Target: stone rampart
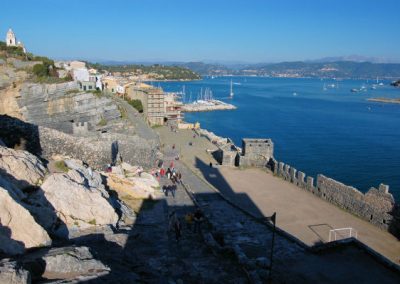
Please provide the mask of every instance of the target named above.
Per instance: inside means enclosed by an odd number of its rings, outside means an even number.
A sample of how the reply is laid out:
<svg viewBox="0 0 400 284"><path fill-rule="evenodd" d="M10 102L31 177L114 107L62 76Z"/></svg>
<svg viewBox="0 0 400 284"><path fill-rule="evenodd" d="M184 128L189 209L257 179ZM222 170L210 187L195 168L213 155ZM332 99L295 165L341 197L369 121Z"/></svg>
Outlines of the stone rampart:
<svg viewBox="0 0 400 284"><path fill-rule="evenodd" d="M160 156L158 140L152 140L144 139L136 135L128 135L116 133L100 133L86 137L77 137L52 129L24 122L6 115L0 115L0 138L8 147L15 148L25 149L38 156L49 159L54 155L62 155L85 161L94 168L99 169L104 169L105 165L109 164L117 155L122 157L123 161L133 165L139 165L145 168L153 167ZM118 145L118 150L114 146L116 141Z"/></svg>
<svg viewBox="0 0 400 284"><path fill-rule="evenodd" d="M242 152L239 158L239 166L245 166L266 167L271 159L273 158L273 147L274 149L273 143L271 139L256 139L244 138L242 141Z"/></svg>
<svg viewBox="0 0 400 284"><path fill-rule="evenodd" d="M378 189L372 187L365 194L354 188L322 175L317 175L317 184L314 186L314 178L306 175L306 174L280 161L275 174L285 180L301 188L306 190L323 199L361 218L385 230L389 231L397 237L400 237L400 226L399 222L400 218L398 207L393 197L389 192L389 186L381 184Z"/></svg>

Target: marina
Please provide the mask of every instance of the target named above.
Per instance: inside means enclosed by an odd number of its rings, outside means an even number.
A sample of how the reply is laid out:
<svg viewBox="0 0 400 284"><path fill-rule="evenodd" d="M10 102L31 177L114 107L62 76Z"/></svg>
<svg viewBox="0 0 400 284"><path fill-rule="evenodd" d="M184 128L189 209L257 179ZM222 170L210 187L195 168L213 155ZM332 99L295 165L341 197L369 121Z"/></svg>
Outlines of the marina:
<svg viewBox="0 0 400 284"><path fill-rule="evenodd" d="M212 99L210 100L198 100L192 103L187 104L183 105L182 110L184 112L205 112L209 111L226 110L233 110L237 108L237 107L231 104L226 103L219 100Z"/></svg>

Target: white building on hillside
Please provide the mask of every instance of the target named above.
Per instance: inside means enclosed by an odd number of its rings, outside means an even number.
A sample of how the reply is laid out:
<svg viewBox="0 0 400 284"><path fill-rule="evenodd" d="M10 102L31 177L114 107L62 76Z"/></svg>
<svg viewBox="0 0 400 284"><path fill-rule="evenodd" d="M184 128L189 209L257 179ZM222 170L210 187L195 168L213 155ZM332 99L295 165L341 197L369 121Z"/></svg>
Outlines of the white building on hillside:
<svg viewBox="0 0 400 284"><path fill-rule="evenodd" d="M6 35L6 45L9 46L14 46L21 47L23 50L25 54L26 52L26 50L22 42L18 41L14 33L10 27Z"/></svg>
<svg viewBox="0 0 400 284"><path fill-rule="evenodd" d="M84 68L78 68L76 69L72 69L73 80L74 79L76 81L89 81L89 74L88 69Z"/></svg>

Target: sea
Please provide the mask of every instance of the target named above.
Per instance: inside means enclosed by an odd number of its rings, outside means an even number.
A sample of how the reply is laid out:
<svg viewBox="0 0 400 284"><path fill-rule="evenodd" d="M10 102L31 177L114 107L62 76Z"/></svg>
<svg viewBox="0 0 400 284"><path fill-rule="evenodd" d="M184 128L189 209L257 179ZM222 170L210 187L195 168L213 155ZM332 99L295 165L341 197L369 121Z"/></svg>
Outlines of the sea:
<svg viewBox="0 0 400 284"><path fill-rule="evenodd" d="M236 105L237 110L194 113L185 113L185 122L200 122L202 128L209 130L220 136L231 138L235 144L241 147L243 138L271 138L274 143L274 155L276 159L292 166L308 175L316 178L317 174L322 174L365 192L371 187L378 187L380 183L388 184L396 200L400 202L400 105L367 101L368 98L377 97L400 98L400 88L390 87L390 81L378 81L379 85L376 80L342 80L301 78L229 77L206 77L199 81L181 82L158 82L153 84L161 87L168 92L185 92L181 99L186 103L199 99L207 88L214 98ZM233 99L229 98L231 79L234 94ZM357 88L360 92L350 92Z"/></svg>

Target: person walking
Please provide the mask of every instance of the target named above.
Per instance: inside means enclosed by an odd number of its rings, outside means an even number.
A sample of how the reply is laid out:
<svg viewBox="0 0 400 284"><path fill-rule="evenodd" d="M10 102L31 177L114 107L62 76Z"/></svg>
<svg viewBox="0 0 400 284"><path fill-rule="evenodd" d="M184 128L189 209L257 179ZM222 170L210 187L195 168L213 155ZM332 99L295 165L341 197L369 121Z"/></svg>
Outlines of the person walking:
<svg viewBox="0 0 400 284"><path fill-rule="evenodd" d="M201 223L202 223L204 219L204 215L202 211L198 208L195 212L193 217L194 223L194 228L193 232L196 233L198 231L200 234L201 230Z"/></svg>
<svg viewBox="0 0 400 284"><path fill-rule="evenodd" d="M182 184L181 178L182 178L181 172L178 172L177 175L177 182L180 184Z"/></svg>
<svg viewBox="0 0 400 284"><path fill-rule="evenodd" d="M193 218L193 213L189 213L191 212L187 213L185 216L185 220L186 224L188 230L190 231L192 230Z"/></svg>
<svg viewBox="0 0 400 284"><path fill-rule="evenodd" d="M175 238L177 243L179 243L180 239L182 235L181 229L181 224L177 215L175 211L173 211L170 215L170 219L169 228L170 230L174 230L175 234Z"/></svg>

